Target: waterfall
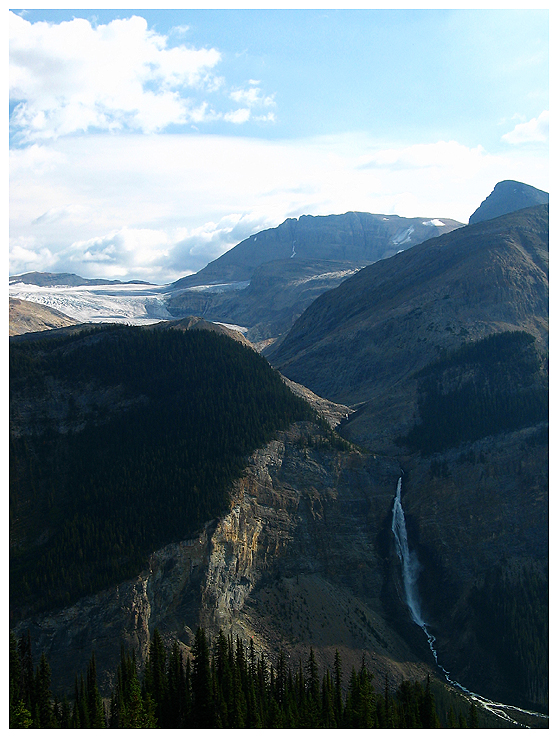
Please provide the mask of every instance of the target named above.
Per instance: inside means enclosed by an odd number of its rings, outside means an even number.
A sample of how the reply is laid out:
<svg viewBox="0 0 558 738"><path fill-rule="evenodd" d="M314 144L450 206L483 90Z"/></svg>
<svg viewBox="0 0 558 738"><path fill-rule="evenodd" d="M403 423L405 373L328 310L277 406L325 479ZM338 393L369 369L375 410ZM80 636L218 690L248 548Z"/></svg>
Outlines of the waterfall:
<svg viewBox="0 0 558 738"><path fill-rule="evenodd" d="M466 694L471 700L481 705L490 712L520 727L529 727L513 719L508 712L516 713L544 718L549 718L546 715L490 700L469 690L458 682L450 678L449 672L439 663L437 651L434 646L436 638L429 632L421 611L420 599L418 589L418 577L420 570L420 564L414 552L409 549L405 517L401 500L402 476L398 481L393 507L391 528L395 539L396 549L401 565L405 598L412 620L422 629L426 636L436 664L443 673L447 682Z"/></svg>
<svg viewBox="0 0 558 738"><path fill-rule="evenodd" d="M424 630L426 625L421 613L417 582L420 566L417 558L409 549L405 518L401 502L402 477L398 480L396 496L393 504L392 531L395 538L396 548L402 567L402 573L405 597L413 621Z"/></svg>

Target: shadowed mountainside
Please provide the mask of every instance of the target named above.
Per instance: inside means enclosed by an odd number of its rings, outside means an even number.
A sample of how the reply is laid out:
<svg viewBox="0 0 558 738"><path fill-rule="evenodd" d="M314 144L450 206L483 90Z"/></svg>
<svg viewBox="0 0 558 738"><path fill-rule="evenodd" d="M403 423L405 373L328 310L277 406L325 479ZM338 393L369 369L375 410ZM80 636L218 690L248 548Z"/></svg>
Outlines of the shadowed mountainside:
<svg viewBox="0 0 558 738"><path fill-rule="evenodd" d="M84 669L94 646L105 687L110 687L122 640L144 661L154 627L189 651L197 625L253 639L263 653L282 647L296 660L313 647L320 666L330 667L336 647L347 665L358 668L364 652L381 688L385 676L393 687L403 678L420 678L436 668L423 632L409 617L391 527L393 496L403 467L403 503L411 549L419 556L418 585L422 608L443 666L462 684L491 698L548 711L548 206L542 205L463 227L366 267L314 301L270 355L273 363L300 386L289 386L327 416L328 425L309 415L256 353L209 332L239 334L192 317L139 329L104 326L79 337L79 327L13 337L11 424L13 469L10 529L16 615L18 633L31 629L34 653L47 652L57 683L71 689L75 670ZM283 258L254 268L251 286L234 294L261 294L252 304L234 305L231 292L220 296L239 324L242 314L256 318L266 297L278 316L289 303L288 289L303 303L324 275L336 271L330 262L299 261L290 226L284 225ZM240 430L248 437L229 453L222 452ZM342 435L361 444L360 450L330 431L340 419ZM397 250L410 245L403 230Z"/></svg>
<svg viewBox="0 0 558 738"><path fill-rule="evenodd" d="M365 268L333 290L321 296L307 309L277 349L267 352L271 362L287 377L336 402L360 406L345 429L352 438L383 452L396 452L392 439L410 429L416 408L416 380L413 374L441 355L442 351L457 348L465 342L479 339L495 332L517 329L531 333L541 346L548 346L548 206L543 205L457 230Z"/></svg>

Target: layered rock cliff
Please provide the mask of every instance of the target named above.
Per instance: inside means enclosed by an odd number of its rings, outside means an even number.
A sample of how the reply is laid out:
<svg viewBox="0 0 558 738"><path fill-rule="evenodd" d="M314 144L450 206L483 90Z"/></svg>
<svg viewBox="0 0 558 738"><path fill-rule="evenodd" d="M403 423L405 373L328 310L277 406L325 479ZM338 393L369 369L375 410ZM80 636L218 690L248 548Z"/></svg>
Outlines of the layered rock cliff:
<svg viewBox="0 0 558 738"><path fill-rule="evenodd" d="M397 619L391 621L395 609L405 621L405 608L395 586L386 609L386 577L398 578L389 532L392 505L399 469L394 461L364 453L333 448L314 424L300 423L251 456L244 476L234 484L230 513L218 520L208 522L195 538L168 546L150 556L149 567L135 578L91 597L84 598L70 608L17 624L17 632L30 630L35 653L45 652L51 665L56 689L72 689L75 671L85 670L93 649L104 691L110 689L121 645L134 649L141 662L145 656L150 636L157 627L165 639L178 639L187 649L199 624L215 635L221 629L253 640L258 649L276 654L281 646L295 659L306 656L311 645L322 665L331 666L336 648L341 652L348 675L351 664L359 665L364 651L379 680L386 674L393 686L403 677L419 677L432 667L424 645L408 646L397 629Z"/></svg>

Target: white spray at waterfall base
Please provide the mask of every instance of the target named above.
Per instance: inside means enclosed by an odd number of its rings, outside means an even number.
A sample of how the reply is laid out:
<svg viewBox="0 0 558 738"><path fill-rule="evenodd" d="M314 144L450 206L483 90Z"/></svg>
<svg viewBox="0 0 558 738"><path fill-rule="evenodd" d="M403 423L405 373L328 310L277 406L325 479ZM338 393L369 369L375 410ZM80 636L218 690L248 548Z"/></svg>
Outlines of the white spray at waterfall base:
<svg viewBox="0 0 558 738"><path fill-rule="evenodd" d="M523 727L528 727L512 718L508 712L547 718L545 715L493 701L472 692L459 683L449 677L449 672L439 664L437 651L434 647L435 638L429 631L426 623L422 614L418 586L418 578L420 570L420 564L416 555L409 547L406 522L401 500L402 486L402 477L400 477L397 484L397 488L393 506L392 521L391 529L395 539L396 550L401 564L405 599L412 619L425 633L436 664L441 669L447 682L467 695L472 701L477 703L492 713L516 725Z"/></svg>

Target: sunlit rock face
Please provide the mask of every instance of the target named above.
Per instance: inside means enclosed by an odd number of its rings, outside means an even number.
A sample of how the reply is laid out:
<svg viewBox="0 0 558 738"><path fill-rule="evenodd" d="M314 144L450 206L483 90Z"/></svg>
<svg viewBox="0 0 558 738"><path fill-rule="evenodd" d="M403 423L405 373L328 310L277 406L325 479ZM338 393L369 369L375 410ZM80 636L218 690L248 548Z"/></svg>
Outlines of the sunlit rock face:
<svg viewBox="0 0 558 738"><path fill-rule="evenodd" d="M77 321L57 310L25 300L21 300L16 298L10 298L9 303L9 335L19 335L31 332L38 332L77 324Z"/></svg>
<svg viewBox="0 0 558 738"><path fill-rule="evenodd" d="M407 644L390 621L394 606L404 619L404 604L398 594L387 609L384 600L386 575L398 576L389 533L391 509L399 472L397 462L354 450L337 450L324 441L321 430L309 423L297 424L251 456L244 476L234 484L230 512L221 519L208 522L195 538L168 546L150 556L149 568L136 578L97 595L83 599L68 609L18 624L18 632L30 629L35 652L45 651L52 666L54 684L71 689L74 675L68 673L68 662L84 671L93 648L103 686L109 689L122 644L135 650L141 661L145 658L150 636L157 627L166 640L178 639L187 649L199 624L215 635L220 630L253 639L258 648L275 655L282 646L293 658L306 657L311 645L323 665L328 666L338 648L347 664L360 664L364 650L379 675L387 675L394 686L403 676L417 677L425 673L424 649Z"/></svg>

